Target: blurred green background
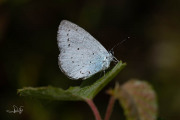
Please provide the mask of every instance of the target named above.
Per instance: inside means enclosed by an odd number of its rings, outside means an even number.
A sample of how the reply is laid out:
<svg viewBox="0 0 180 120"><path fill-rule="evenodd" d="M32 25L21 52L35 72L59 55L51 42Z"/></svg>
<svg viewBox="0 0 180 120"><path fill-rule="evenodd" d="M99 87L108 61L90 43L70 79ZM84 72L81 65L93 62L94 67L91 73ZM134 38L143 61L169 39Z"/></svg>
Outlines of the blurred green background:
<svg viewBox="0 0 180 120"><path fill-rule="evenodd" d="M132 78L136 78L150 82L154 87L158 95L159 111L160 118L167 120L180 120L180 113L180 57L180 0L90 0L0 0L0 119L3 120L87 120L93 120L94 116L86 103L82 102L53 101L39 100L17 96L17 89L27 86L37 87L50 85L66 89L69 86L79 85L81 81L72 81L62 74L58 66L58 56L59 52L56 39L58 26L61 20L66 19L75 23L82 27L94 36L108 50L120 42L128 37L131 37L113 50L117 59L127 62L128 66L101 92L97 96L94 101L99 109L102 116L104 116L109 96L105 94L105 89L113 87L115 81L119 81L121 84ZM114 120L125 120L122 108L116 103L111 119ZM13 105L20 106L24 106L22 115L6 113L6 110L13 110Z"/></svg>

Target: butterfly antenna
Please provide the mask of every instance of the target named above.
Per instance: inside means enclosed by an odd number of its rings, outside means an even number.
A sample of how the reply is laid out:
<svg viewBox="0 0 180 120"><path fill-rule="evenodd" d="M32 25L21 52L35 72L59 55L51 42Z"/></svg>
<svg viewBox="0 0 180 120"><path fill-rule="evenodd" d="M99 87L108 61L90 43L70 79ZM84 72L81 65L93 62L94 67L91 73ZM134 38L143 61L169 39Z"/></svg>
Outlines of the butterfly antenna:
<svg viewBox="0 0 180 120"><path fill-rule="evenodd" d="M131 37L128 37L126 38L113 47L110 51L113 51L114 48L123 43L128 39Z"/></svg>
<svg viewBox="0 0 180 120"><path fill-rule="evenodd" d="M119 45L123 43L128 39L131 37L127 37L127 38L123 40L113 47L110 51L112 53L113 53L114 56L114 54L113 49ZM115 57L113 56L113 61L118 63L120 61Z"/></svg>

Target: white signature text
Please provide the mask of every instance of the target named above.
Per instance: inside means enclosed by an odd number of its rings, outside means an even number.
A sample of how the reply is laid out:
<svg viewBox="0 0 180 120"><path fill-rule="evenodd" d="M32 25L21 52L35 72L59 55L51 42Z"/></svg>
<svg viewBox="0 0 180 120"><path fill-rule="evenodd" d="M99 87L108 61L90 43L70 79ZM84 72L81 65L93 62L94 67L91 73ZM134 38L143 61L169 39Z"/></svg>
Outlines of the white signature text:
<svg viewBox="0 0 180 120"><path fill-rule="evenodd" d="M6 112L11 113L17 113L21 114L23 111L22 107L24 106L20 106L19 109L17 106L13 105L13 109L14 108L12 111L8 110L6 110Z"/></svg>

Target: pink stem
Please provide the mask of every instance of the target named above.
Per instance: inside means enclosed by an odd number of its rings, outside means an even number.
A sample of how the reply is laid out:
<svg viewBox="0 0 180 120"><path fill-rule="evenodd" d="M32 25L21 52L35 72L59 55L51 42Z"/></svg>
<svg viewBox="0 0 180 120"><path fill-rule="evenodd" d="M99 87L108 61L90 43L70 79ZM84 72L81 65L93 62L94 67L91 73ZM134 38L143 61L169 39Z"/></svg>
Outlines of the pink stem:
<svg viewBox="0 0 180 120"><path fill-rule="evenodd" d="M96 119L97 120L102 120L98 110L93 101L89 99L86 100L87 103L90 107L91 108Z"/></svg>
<svg viewBox="0 0 180 120"><path fill-rule="evenodd" d="M111 98L110 98L108 106L106 111L105 118L104 120L109 120L114 106L115 100L115 99L112 95Z"/></svg>

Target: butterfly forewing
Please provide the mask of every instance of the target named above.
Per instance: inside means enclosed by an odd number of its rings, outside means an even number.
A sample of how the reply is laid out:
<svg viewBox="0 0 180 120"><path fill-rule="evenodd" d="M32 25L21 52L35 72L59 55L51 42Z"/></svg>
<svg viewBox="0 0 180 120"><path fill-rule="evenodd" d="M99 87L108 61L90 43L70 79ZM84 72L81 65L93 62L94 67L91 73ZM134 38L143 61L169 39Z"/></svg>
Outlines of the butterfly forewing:
<svg viewBox="0 0 180 120"><path fill-rule="evenodd" d="M90 34L80 27L66 20L63 20L60 24L58 32L58 46L60 50L59 61L59 65L61 70L68 76L73 79L77 79L81 78L85 79L102 70L104 58L109 55L109 54L105 48L93 37Z"/></svg>

